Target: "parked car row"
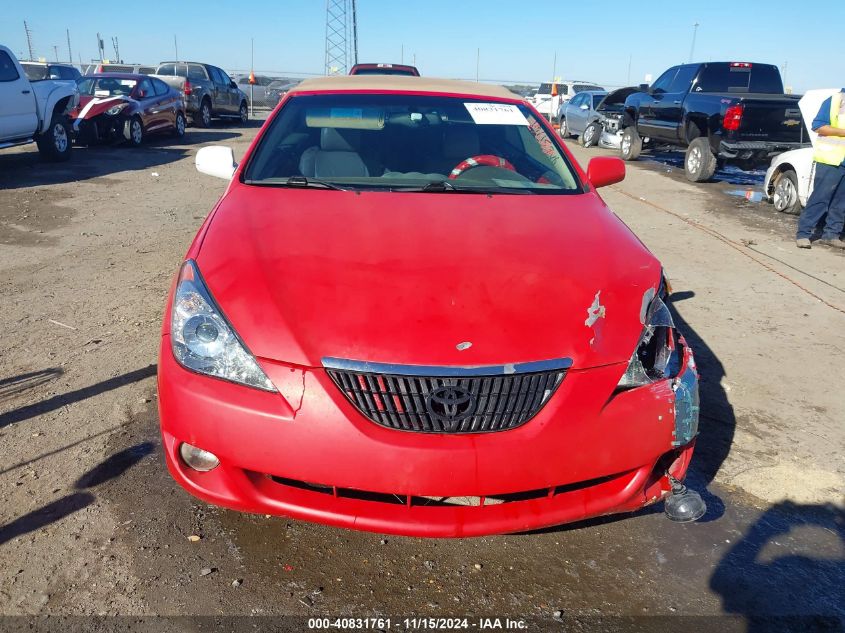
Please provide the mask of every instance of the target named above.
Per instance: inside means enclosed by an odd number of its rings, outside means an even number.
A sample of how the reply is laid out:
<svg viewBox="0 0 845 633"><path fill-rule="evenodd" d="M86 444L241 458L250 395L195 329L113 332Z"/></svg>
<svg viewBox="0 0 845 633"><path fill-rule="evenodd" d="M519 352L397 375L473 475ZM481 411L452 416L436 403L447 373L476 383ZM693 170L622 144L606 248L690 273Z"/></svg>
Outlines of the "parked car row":
<svg viewBox="0 0 845 633"><path fill-rule="evenodd" d="M0 46L0 148L36 142L43 157L53 160L66 160L70 155L73 143L90 144L105 141L124 141L133 146L141 145L148 135L164 133L180 138L184 136L190 118L198 127L207 127L213 118L227 118L247 122L249 114L245 95L221 68L207 64L188 62L164 62L151 69L153 73L140 73L134 66L124 65L125 70L82 74L73 66L66 64L18 61L10 49Z"/></svg>
<svg viewBox="0 0 845 633"><path fill-rule="evenodd" d="M779 70L775 65L743 62L711 62L677 65L662 73L653 84L626 88L608 94L593 92L561 107L560 134L579 134L585 146L596 145L618 149L623 160L636 160L642 152L655 148L685 149L684 167L687 178L695 183L710 180L718 168L730 164L745 170L758 169L783 152L808 147L810 137L801 116L797 96L785 94ZM601 101L596 100L600 93L604 95Z"/></svg>

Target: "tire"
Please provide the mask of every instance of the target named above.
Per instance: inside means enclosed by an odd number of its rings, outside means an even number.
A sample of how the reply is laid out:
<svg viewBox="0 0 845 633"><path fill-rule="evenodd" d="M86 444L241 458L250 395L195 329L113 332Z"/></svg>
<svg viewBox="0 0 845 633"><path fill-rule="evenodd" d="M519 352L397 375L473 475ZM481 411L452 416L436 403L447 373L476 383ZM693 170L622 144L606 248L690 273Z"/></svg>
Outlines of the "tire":
<svg viewBox="0 0 845 633"><path fill-rule="evenodd" d="M560 118L558 132L559 130L559 136L563 139L569 138L569 133L567 125L565 116L561 116Z"/></svg>
<svg viewBox="0 0 845 633"><path fill-rule="evenodd" d="M777 211L791 215L800 215L802 207L798 193L798 178L796 172L791 169L786 169L779 173L775 179L772 197L773 205Z"/></svg>
<svg viewBox="0 0 845 633"><path fill-rule="evenodd" d="M249 120L249 112L247 104L244 100L240 105L239 112L240 117L240 121L242 125L246 125Z"/></svg>
<svg viewBox="0 0 845 633"><path fill-rule="evenodd" d="M60 162L68 160L70 158L72 146L70 125L66 118L62 115L54 114L48 129L43 133L37 137L36 142L40 155L47 160L55 162Z"/></svg>
<svg viewBox="0 0 845 633"><path fill-rule="evenodd" d="M183 138L185 134L187 124L185 116L183 112L179 111L176 116L176 120L174 128L172 134L175 138Z"/></svg>
<svg viewBox="0 0 845 633"><path fill-rule="evenodd" d="M711 150L708 138L704 137L699 137L692 140L686 151L684 165L687 179L693 182L705 182L711 179L716 171L717 163L717 159Z"/></svg>
<svg viewBox="0 0 845 633"><path fill-rule="evenodd" d="M195 126L202 128L208 128L211 124L212 114L210 102L206 97L202 101L199 109L195 115L193 121Z"/></svg>
<svg viewBox="0 0 845 633"><path fill-rule="evenodd" d="M643 142L635 127L626 127L623 132L620 144L620 155L623 160L628 161L632 161L637 160L642 151Z"/></svg>
<svg viewBox="0 0 845 633"><path fill-rule="evenodd" d="M143 124L140 118L136 115L127 120L124 126L124 137L130 146L139 147L143 144L144 136Z"/></svg>
<svg viewBox="0 0 845 633"><path fill-rule="evenodd" d="M602 131L602 127L596 122L592 122L586 127L579 140L581 145L587 148L595 146L598 144Z"/></svg>

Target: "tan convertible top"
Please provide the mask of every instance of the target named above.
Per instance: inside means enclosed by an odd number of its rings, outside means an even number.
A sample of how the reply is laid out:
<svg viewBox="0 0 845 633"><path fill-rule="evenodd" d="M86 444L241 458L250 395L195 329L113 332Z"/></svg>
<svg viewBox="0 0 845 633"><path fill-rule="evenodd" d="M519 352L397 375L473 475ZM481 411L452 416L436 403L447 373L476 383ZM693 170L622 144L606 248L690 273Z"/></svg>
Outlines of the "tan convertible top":
<svg viewBox="0 0 845 633"><path fill-rule="evenodd" d="M457 94L520 100L520 97L502 86L466 81L395 75L362 75L350 76L344 75L309 79L305 80L289 91L291 93L311 91L356 91L375 90Z"/></svg>

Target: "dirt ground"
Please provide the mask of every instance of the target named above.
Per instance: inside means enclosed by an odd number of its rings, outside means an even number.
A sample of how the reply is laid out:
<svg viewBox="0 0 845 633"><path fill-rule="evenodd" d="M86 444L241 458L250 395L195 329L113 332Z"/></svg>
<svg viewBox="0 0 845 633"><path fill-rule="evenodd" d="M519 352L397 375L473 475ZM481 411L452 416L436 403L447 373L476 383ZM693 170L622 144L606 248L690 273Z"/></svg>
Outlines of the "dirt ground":
<svg viewBox="0 0 845 633"><path fill-rule="evenodd" d="M0 152L0 527L0 615L127 616L295 616L306 619L266 620L306 631L310 616L390 616L392 630L431 628L403 622L409 616L470 616L470 628L484 628L477 617L523 618L528 630L680 630L842 630L845 622L845 431L841 380L845 373L845 257L822 247L800 252L793 244L795 219L725 193L750 184L723 173L721 182L692 186L671 161L643 160L629 166L627 180L602 192L604 199L662 261L672 282L677 319L696 353L702 377L702 429L689 481L708 501L708 514L697 524L677 525L665 519L660 508L535 533L463 540L428 540L367 534L217 509L194 500L171 480L164 466L157 429L155 370L160 325L166 292L190 240L226 184L195 172L192 159L201 145L225 142L241 155L258 128L223 125L190 132L182 144L157 139L138 151L123 147L77 148L71 163L43 164L32 147ZM172 625L175 630L203 630L203 620L135 620L135 627ZM579 161L608 152L570 145ZM28 627L32 620L6 617L0 627ZM802 619L759 620L768 616L797 616ZM238 629L243 621L223 620Z"/></svg>

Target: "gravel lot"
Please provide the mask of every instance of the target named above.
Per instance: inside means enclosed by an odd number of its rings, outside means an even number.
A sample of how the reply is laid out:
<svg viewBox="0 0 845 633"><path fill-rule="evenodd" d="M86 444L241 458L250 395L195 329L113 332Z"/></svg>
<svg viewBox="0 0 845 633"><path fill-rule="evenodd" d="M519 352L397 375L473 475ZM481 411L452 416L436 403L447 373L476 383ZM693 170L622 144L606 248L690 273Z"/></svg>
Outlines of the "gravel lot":
<svg viewBox="0 0 845 633"><path fill-rule="evenodd" d="M646 160L630 166L625 182L602 191L606 201L662 260L671 279L679 321L696 352L702 379L702 432L689 481L708 501L709 513L698 524L678 525L665 520L659 508L535 533L457 541L385 537L212 508L193 499L172 482L164 467L157 430L155 365L164 298L188 244L226 184L195 172L192 157L203 144L226 143L240 156L258 129L221 125L208 130L191 129L183 143L155 139L139 151L124 147L78 148L70 164L43 164L32 147L0 152L0 486L0 615L316 615L469 616L527 617L531 630L563 630L563 623L676 630L681 616L734 615L716 623L708 619L683 620L686 629L773 630L757 616L827 616L830 620L779 621L792 630L840 630L845 620L845 429L841 380L845 373L845 257L821 247L801 252L792 245L795 219L725 194L738 186L730 174L718 183L692 186L672 164ZM570 145L580 162L607 152ZM180 620L174 630L200 629L201 620ZM5 619L23 628L31 621ZM289 621L293 631L306 621Z"/></svg>

